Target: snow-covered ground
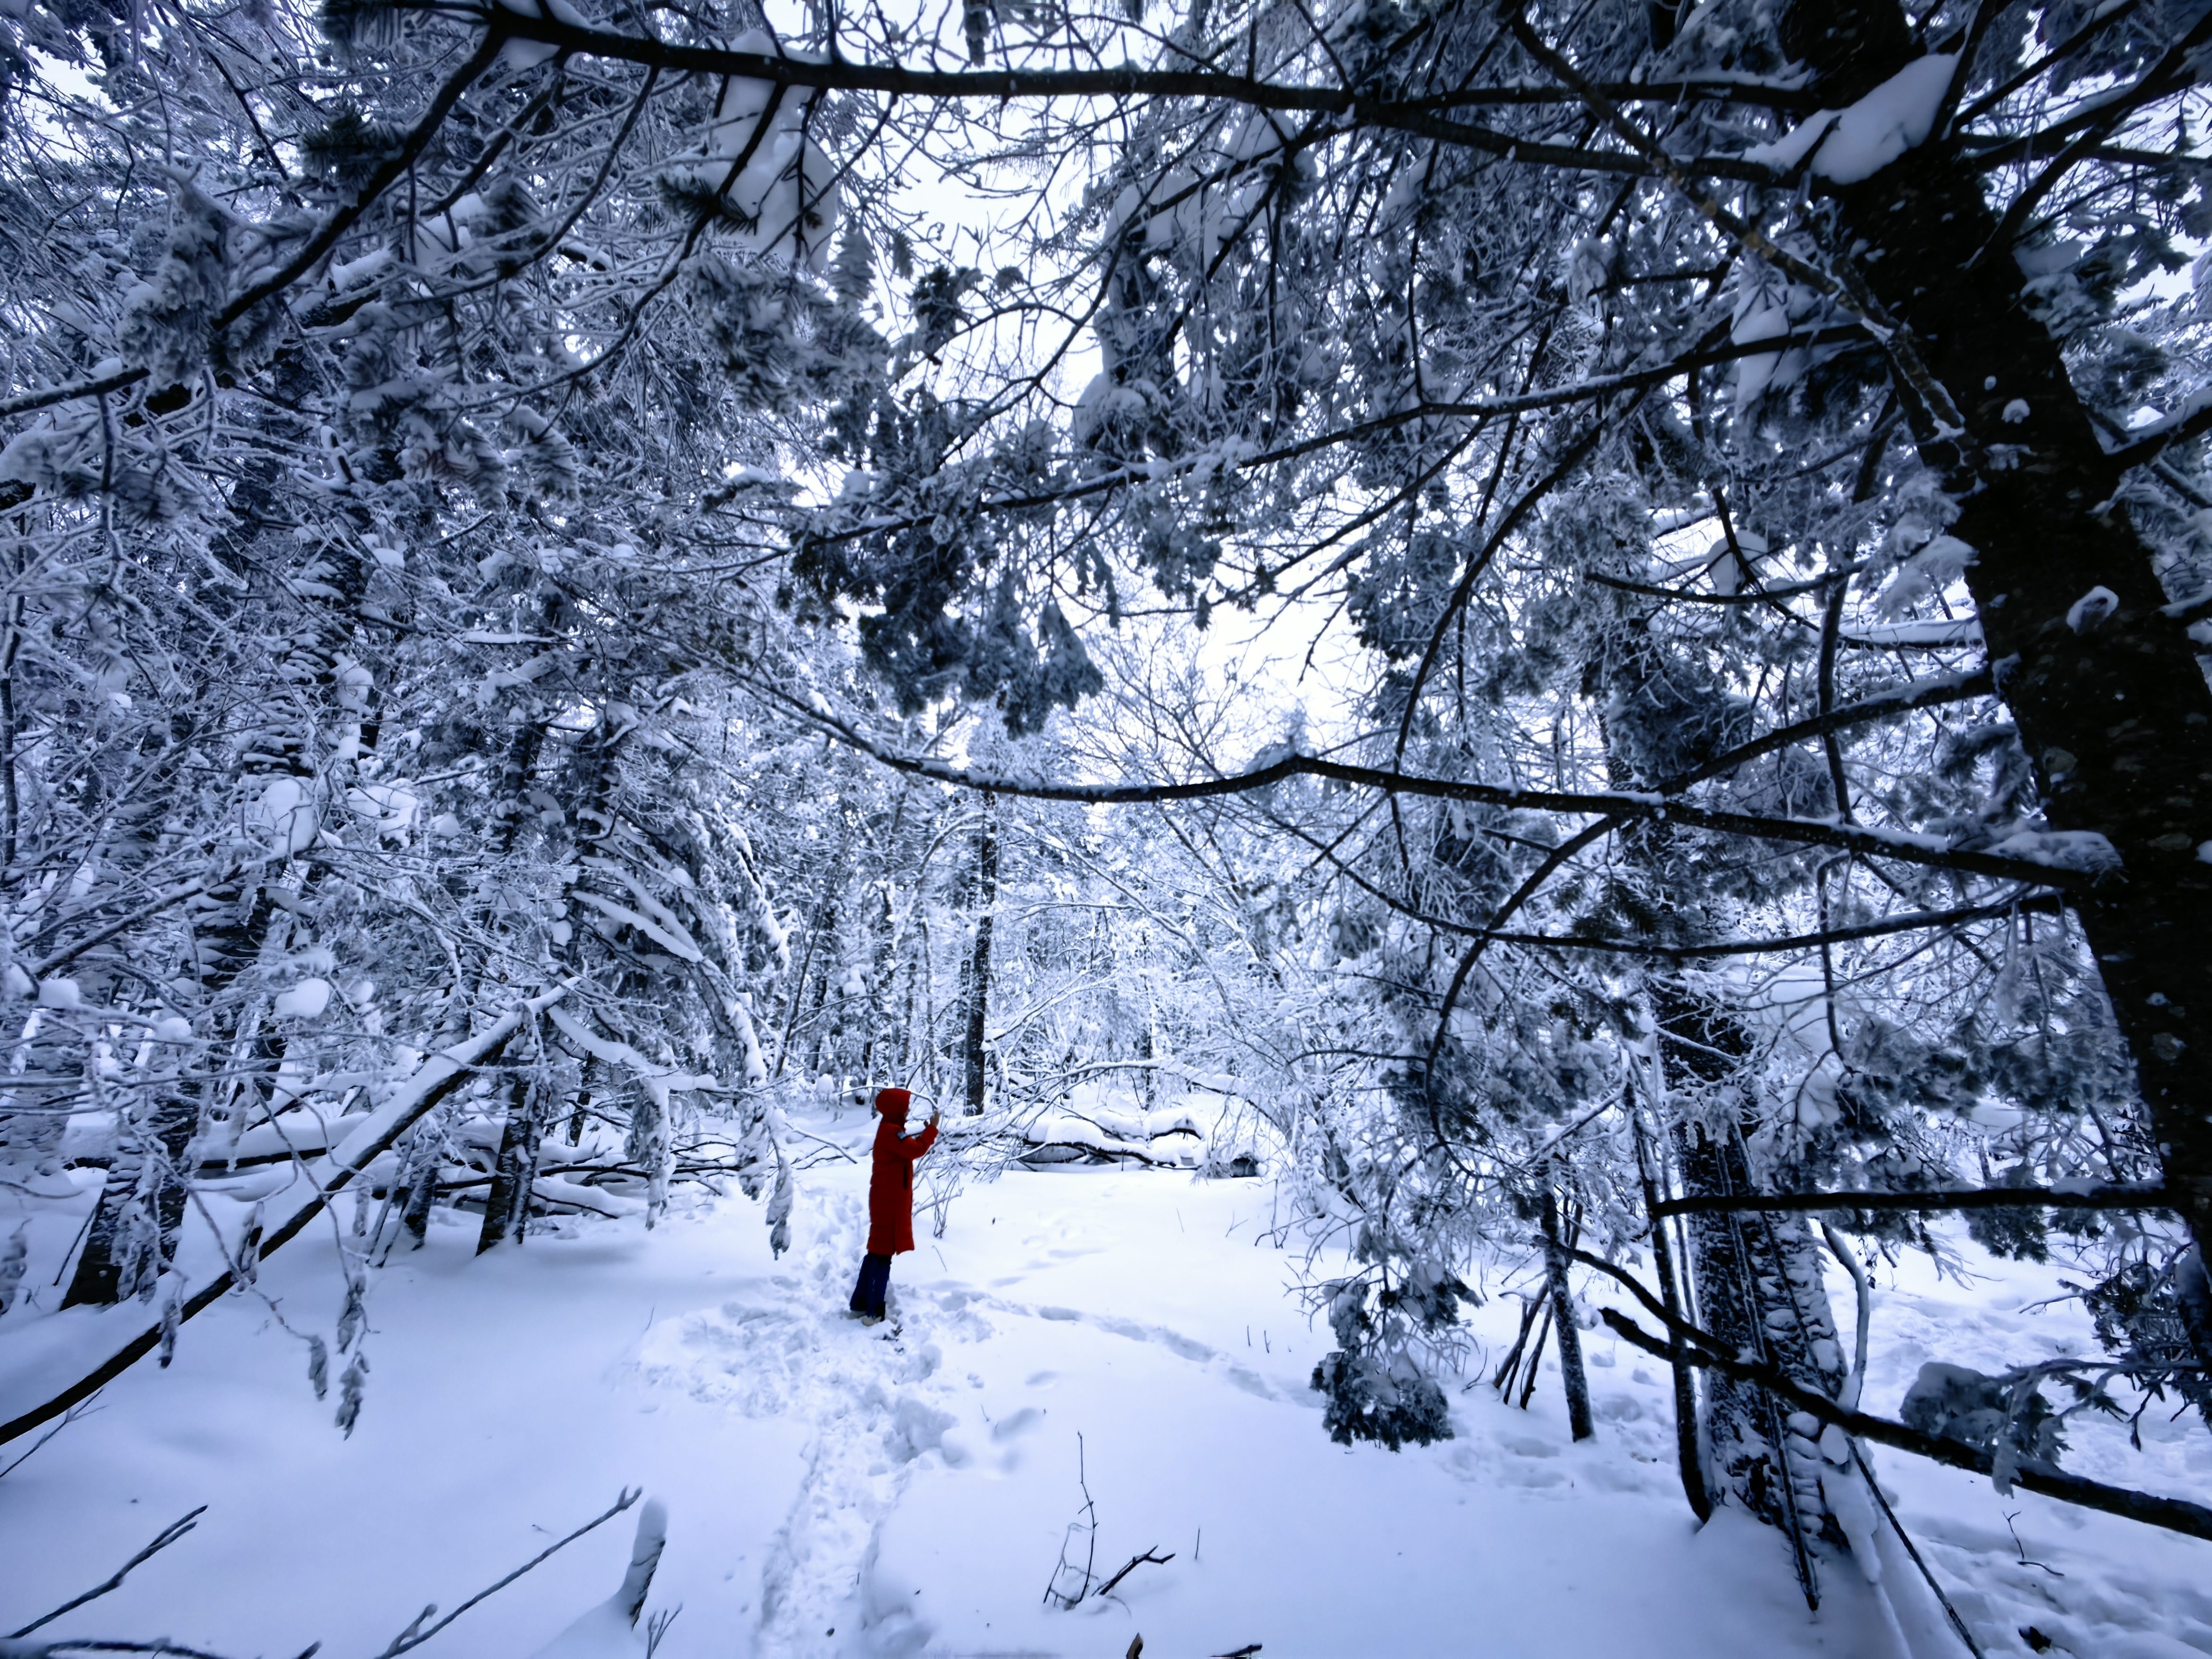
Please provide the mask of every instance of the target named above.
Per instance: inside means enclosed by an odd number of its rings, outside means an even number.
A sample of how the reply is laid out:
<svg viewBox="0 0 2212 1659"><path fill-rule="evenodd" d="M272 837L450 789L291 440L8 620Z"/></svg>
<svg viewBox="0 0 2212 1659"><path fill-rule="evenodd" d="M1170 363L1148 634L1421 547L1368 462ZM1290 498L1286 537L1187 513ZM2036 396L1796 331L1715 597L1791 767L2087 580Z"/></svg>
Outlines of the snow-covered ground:
<svg viewBox="0 0 2212 1659"><path fill-rule="evenodd" d="M648 1235L636 1221L586 1221L477 1260L474 1224L438 1225L422 1252L398 1254L372 1287L366 1405L349 1440L307 1386L304 1351L255 1300L233 1297L185 1328L170 1371L143 1364L0 1485L0 1636L103 1578L173 1519L204 1504L198 1530L41 1636L156 1636L236 1656L374 1655L429 1601L454 1606L635 1486L666 1504L670 1534L647 1610L680 1607L662 1655L1121 1655L1139 1632L1150 1659L1224 1654L1259 1643L1264 1656L1893 1656L1895 1650L1853 1565L1824 1559L1822 1609L1808 1616L1779 1535L1731 1516L1697 1530L1679 1493L1665 1374L1601 1329L1586 1334L1600 1433L1571 1446L1551 1368L1525 1413L1476 1380L1510 1340L1518 1304L1500 1295L1475 1313L1452 1441L1401 1452L1331 1445L1306 1379L1328 1344L1302 1313L1268 1184L1146 1170L1012 1174L956 1198L946 1231L896 1264L892 1323L866 1329L843 1313L864 1231L864 1166L839 1162L810 1171L794 1218L795 1250L773 1261L756 1204L701 1200ZM1903 1519L1988 1653L2026 1653L2028 1625L2079 1659L2170 1659L2212 1653L2212 1547L1890 1455L1880 1466ZM2021 1313L2049 1273L1975 1260L1982 1282L1940 1283L1916 1260L1881 1272L1869 1407L1890 1414L1925 1358L1995 1369L2090 1340L2075 1310ZM462 1618L424 1652L525 1659L613 1592L631 1551L626 1514ZM2202 1497L2212 1492L2212 1436L2153 1413L2137 1455L2116 1427L2081 1425L2067 1466L2088 1475ZM136 1316L18 1309L0 1328L0 1417L35 1399L58 1349L99 1346L70 1328ZM263 1282L296 1326L328 1330L338 1301L330 1235L313 1232L270 1264ZM1099 1575L1146 1551L1172 1557L1070 1612L1043 1601L1085 1499L1094 1499ZM805 1126L859 1150L868 1125L851 1116Z"/></svg>

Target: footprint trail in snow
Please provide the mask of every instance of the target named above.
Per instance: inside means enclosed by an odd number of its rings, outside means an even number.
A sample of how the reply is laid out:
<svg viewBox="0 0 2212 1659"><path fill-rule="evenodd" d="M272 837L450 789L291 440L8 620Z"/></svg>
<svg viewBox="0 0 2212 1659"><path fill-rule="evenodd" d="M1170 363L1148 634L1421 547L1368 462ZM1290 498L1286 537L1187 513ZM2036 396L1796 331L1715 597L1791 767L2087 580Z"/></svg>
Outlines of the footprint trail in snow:
<svg viewBox="0 0 2212 1659"><path fill-rule="evenodd" d="M845 1311L866 1224L864 1202L855 1195L813 1193L802 1199L801 1246L790 1271L775 1276L773 1302L734 1302L658 1323L647 1336L640 1360L647 1379L755 1418L786 1417L807 1425L804 1477L764 1565L752 1645L761 1656L814 1656L860 1651L863 1609L855 1602L884 1518L896 1507L917 1457L933 1449L955 1466L968 1460L963 1448L946 1436L957 1419L941 1407L942 1340L978 1340L990 1329L976 1315L893 1286L893 1322L867 1328ZM872 1651L908 1652L927 1638L911 1611L879 1609L866 1645Z"/></svg>

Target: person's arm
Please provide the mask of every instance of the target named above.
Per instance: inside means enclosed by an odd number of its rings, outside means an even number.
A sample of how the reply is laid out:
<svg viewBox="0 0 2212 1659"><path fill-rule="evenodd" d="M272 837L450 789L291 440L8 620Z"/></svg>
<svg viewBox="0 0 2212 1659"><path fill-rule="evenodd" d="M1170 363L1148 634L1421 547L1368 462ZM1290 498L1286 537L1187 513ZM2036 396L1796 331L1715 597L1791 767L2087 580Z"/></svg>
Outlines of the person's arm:
<svg viewBox="0 0 2212 1659"><path fill-rule="evenodd" d="M927 1152L935 1142L939 1133L939 1114L933 1111L922 1133L918 1136L903 1139L897 1143L902 1155L911 1160L918 1159Z"/></svg>

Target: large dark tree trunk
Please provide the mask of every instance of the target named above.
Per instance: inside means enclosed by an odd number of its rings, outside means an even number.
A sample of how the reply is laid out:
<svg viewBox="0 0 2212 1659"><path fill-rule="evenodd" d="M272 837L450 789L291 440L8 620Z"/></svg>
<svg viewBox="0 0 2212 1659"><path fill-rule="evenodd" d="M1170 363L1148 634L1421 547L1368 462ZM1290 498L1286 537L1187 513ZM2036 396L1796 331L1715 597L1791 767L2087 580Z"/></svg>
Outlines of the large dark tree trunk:
<svg viewBox="0 0 2212 1659"><path fill-rule="evenodd" d="M1964 436L1948 435L1900 376L1899 390L1924 459L1938 471L1962 510L1951 532L1979 552L1966 574L2002 692L2034 767L2052 826L2103 836L2119 856L2120 870L2077 901L2076 911L2135 1063L2170 1188L2199 1243L2212 1237L2212 1129L2201 1082L2212 1048L2212 866L2197 850L2212 840L2212 691L2181 625L2166 617L2148 549L2111 500L2118 482L2051 336L2031 309L2024 276L1972 171L1940 133L1867 181L1833 191L1835 248L1849 249L1874 295L1909 331L1964 422ZM1800 0L1790 16L1789 45L1813 70L1824 103L1840 106L1892 75L1917 52L1895 0Z"/></svg>
<svg viewBox="0 0 2212 1659"><path fill-rule="evenodd" d="M977 917L968 976L969 1006L965 1046L965 1109L968 1115L981 1115L984 1110L986 1091L986 1024L991 972L993 915L998 877L998 845L995 832L995 803L987 793L977 839L975 901Z"/></svg>

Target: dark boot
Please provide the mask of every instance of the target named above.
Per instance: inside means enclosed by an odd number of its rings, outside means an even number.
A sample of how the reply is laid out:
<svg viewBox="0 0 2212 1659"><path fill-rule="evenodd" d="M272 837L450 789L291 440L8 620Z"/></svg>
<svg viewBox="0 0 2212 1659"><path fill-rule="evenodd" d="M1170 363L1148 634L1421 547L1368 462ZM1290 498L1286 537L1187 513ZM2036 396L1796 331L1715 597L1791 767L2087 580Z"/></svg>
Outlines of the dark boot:
<svg viewBox="0 0 2212 1659"><path fill-rule="evenodd" d="M889 1255L866 1254L849 1305L852 1310L866 1318L879 1320L885 1316L885 1303L891 1259Z"/></svg>

